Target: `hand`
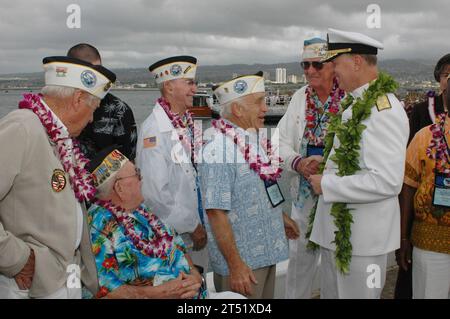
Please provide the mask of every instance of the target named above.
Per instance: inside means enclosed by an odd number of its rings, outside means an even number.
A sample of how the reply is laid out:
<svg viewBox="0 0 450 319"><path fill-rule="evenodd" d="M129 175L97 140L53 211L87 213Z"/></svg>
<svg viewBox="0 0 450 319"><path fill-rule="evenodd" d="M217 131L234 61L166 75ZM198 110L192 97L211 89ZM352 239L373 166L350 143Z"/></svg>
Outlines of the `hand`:
<svg viewBox="0 0 450 319"><path fill-rule="evenodd" d="M400 249L396 251L396 259L398 266L402 268L403 270L407 271L411 264L412 246L410 241L409 239L407 240L401 240L401 245Z"/></svg>
<svg viewBox="0 0 450 319"><path fill-rule="evenodd" d="M319 169L319 164L323 161L323 157L318 155L314 155L306 158L302 158L296 168L297 172L302 175L306 178L309 178L310 175L317 174L317 173Z"/></svg>
<svg viewBox="0 0 450 319"><path fill-rule="evenodd" d="M237 266L233 266L229 267L230 271L230 277L229 275L230 285L230 289L235 292L239 293L245 296L251 296L253 293L252 285L258 284L257 280L252 271L244 262L240 261Z"/></svg>
<svg viewBox="0 0 450 319"><path fill-rule="evenodd" d="M201 274L195 266L191 266L191 270L190 275L192 275L201 285L203 278Z"/></svg>
<svg viewBox="0 0 450 319"><path fill-rule="evenodd" d="M196 251L200 250L206 246L207 240L207 234L205 228L200 224L198 224L198 225L194 231L194 232L190 234L191 237L193 241L193 250Z"/></svg>
<svg viewBox="0 0 450 319"><path fill-rule="evenodd" d="M35 267L35 257L34 252L31 248L30 250L30 254L28 259L25 265L21 271L16 275L14 277L15 280L17 285L20 290L27 290L31 288Z"/></svg>
<svg viewBox="0 0 450 319"><path fill-rule="evenodd" d="M198 295L201 284L201 278L199 283L199 280L193 275L189 275L181 272L178 278L174 279L170 281L166 282L160 286L162 290L161 296L158 296L158 298L174 299L189 299L194 297Z"/></svg>
<svg viewBox="0 0 450 319"><path fill-rule="evenodd" d="M284 212L283 214L283 218L285 231L287 238L292 240L297 239L300 235L300 231L298 226L296 222L286 214Z"/></svg>
<svg viewBox="0 0 450 319"><path fill-rule="evenodd" d="M311 175L308 179L308 180L312 187L315 194L318 195L322 194L321 182L323 175Z"/></svg>

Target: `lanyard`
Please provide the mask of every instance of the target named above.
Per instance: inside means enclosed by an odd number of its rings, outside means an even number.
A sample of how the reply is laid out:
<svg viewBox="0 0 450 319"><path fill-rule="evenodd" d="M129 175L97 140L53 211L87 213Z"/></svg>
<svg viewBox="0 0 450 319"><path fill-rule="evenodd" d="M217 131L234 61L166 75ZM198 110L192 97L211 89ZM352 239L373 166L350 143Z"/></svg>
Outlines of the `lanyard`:
<svg viewBox="0 0 450 319"><path fill-rule="evenodd" d="M323 119L326 115L326 111L328 110L329 104L327 101L326 103L325 103L327 107L323 107L323 112L319 119L318 120L316 126L315 126L313 131L312 132L313 135L315 136L316 131L321 124L323 123Z"/></svg>
<svg viewBox="0 0 450 319"><path fill-rule="evenodd" d="M441 127L441 129L442 135L446 146L445 155L446 153L447 163L448 165L450 162L450 153L449 148L445 134L445 124L444 122L444 127ZM437 174L439 173L437 169L437 159L436 157L435 164L435 174Z"/></svg>

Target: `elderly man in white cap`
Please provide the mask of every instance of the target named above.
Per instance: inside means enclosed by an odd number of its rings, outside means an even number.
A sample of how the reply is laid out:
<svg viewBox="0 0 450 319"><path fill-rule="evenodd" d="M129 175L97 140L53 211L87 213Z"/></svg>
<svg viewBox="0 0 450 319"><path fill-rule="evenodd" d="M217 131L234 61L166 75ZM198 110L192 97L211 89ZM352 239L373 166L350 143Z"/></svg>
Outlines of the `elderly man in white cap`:
<svg viewBox="0 0 450 319"><path fill-rule="evenodd" d="M285 162L285 167L291 178L292 199L293 197L291 216L300 227L300 238L290 238L289 247L290 252L288 270L286 278L286 298L293 299L311 299L313 280L317 271L319 256L318 252L307 248L308 236L309 214L317 202L318 197L314 194L307 179L310 175L318 172L319 164L322 160L324 143L330 119L330 113L338 113L340 106L340 101L344 94L343 90L339 89L337 82L334 78L334 68L332 63L320 62L326 52L326 40L316 37L304 41L301 65L308 83L294 94L285 114L278 124L280 149L280 154Z"/></svg>
<svg viewBox="0 0 450 319"><path fill-rule="evenodd" d="M115 75L106 68L68 57L48 57L43 60L45 73L45 86L42 90L42 95L24 94L24 98L19 104L19 109L10 113L0 121L0 161L2 165L0 172L0 298L81 298L79 283L72 279L68 280L67 275L80 264L79 250L84 247L83 257L88 256L92 266L94 262L90 250L87 232L83 233L83 213L84 201L92 199L95 191L85 167L86 161L72 138L77 137L88 122L92 121L94 111L115 80ZM79 248L83 237L87 242Z"/></svg>
<svg viewBox="0 0 450 319"><path fill-rule="evenodd" d="M258 134L264 123L264 116L266 112L264 80L261 72L255 75L249 75L236 78L221 85L214 92L220 102L222 119L213 122L213 134L210 143L205 146L203 153L203 162L200 169L205 208L207 213L208 247L211 265L214 272L214 283L217 291L231 290L252 298L273 298L276 264L288 258L288 249L280 203L284 201L277 181L281 174L280 159L270 144Z"/></svg>
<svg viewBox="0 0 450 319"><path fill-rule="evenodd" d="M325 155L328 155L323 175L310 175L310 182L315 192L320 195L310 240L321 246L321 298L379 298L385 282L387 261L387 254L400 247L400 215L398 198L402 185L404 170L405 154L409 131L408 119L402 105L393 93L397 87L396 82L387 74L378 72L376 55L378 50L383 48L381 43L367 36L357 33L329 29L328 38L328 51L324 61L332 61L340 87L348 93L347 98L340 103L344 111L333 121L328 134L333 134L334 140L326 144Z"/></svg>
<svg viewBox="0 0 450 319"><path fill-rule="evenodd" d="M150 66L149 70L155 74L156 81L162 93L149 117L143 123L138 136L136 161L142 172L143 178L142 190L147 206L151 208L157 216L173 227L182 237L195 264L206 270L208 262L208 254L205 248L206 242L206 231L203 224L204 215L197 173L197 152L201 146L201 136L194 135L194 125L191 115L187 110L193 103L193 97L196 92L195 76L197 59L191 56L175 56L157 62Z"/></svg>

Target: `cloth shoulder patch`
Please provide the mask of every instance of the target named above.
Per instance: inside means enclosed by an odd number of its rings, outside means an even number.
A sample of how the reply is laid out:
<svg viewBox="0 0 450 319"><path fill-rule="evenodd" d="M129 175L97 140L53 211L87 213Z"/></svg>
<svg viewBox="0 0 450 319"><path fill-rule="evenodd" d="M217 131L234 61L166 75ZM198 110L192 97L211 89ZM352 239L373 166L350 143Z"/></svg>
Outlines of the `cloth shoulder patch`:
<svg viewBox="0 0 450 319"><path fill-rule="evenodd" d="M387 109L391 109L392 107L388 98L387 95L384 94L377 99L376 104L378 111L386 110Z"/></svg>
<svg viewBox="0 0 450 319"><path fill-rule="evenodd" d="M149 136L151 137L144 138L143 141L143 148L152 148L156 146L157 144L157 140L156 136Z"/></svg>

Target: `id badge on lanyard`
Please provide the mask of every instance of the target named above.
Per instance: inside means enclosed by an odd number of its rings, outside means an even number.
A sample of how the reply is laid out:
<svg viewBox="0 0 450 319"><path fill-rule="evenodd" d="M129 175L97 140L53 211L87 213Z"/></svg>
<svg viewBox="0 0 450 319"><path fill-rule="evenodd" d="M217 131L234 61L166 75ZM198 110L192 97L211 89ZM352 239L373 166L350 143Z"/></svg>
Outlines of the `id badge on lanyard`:
<svg viewBox="0 0 450 319"><path fill-rule="evenodd" d="M442 174L437 173L435 176L435 180L433 196L432 203L434 206L438 206L450 208L450 176L449 176Z"/></svg>
<svg viewBox="0 0 450 319"><path fill-rule="evenodd" d="M276 181L270 181L264 180L265 189L273 208L277 207L279 205L285 201L284 197L278 184Z"/></svg>

